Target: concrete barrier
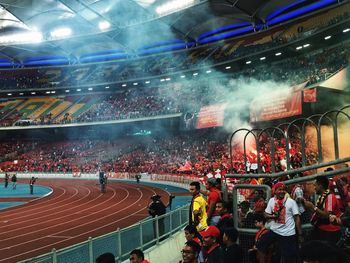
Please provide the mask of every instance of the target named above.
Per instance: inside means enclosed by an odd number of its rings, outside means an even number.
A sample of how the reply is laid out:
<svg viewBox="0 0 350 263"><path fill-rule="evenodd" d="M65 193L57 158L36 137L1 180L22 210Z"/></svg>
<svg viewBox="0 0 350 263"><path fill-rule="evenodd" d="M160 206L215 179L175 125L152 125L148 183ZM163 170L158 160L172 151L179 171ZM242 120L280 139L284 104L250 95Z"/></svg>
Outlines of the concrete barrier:
<svg viewBox="0 0 350 263"><path fill-rule="evenodd" d="M144 251L145 257L145 259L149 260L152 263L162 262L173 263L178 263L182 259L181 255L181 251L186 241L184 235L184 231L181 230L171 236L164 241L157 245L152 247L147 250ZM129 259L122 262L125 263L129 263Z"/></svg>

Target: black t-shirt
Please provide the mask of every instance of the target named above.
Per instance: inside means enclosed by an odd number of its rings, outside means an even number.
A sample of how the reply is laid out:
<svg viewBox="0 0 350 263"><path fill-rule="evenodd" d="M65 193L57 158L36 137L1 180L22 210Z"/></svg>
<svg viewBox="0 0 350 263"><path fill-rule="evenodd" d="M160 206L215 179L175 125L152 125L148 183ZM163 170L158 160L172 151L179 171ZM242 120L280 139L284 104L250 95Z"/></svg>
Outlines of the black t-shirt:
<svg viewBox="0 0 350 263"><path fill-rule="evenodd" d="M243 254L243 252L241 248L238 244L234 244L230 246L223 249L223 259L224 259L223 263L232 263L230 262L240 263L242 262Z"/></svg>
<svg viewBox="0 0 350 263"><path fill-rule="evenodd" d="M149 207L149 214L153 217L163 215L166 213L166 208L162 201L158 200L156 200L151 203Z"/></svg>
<svg viewBox="0 0 350 263"><path fill-rule="evenodd" d="M224 263L223 258L223 251L221 247L219 246L217 246L217 247L208 254L207 255L207 259L206 257L205 263Z"/></svg>

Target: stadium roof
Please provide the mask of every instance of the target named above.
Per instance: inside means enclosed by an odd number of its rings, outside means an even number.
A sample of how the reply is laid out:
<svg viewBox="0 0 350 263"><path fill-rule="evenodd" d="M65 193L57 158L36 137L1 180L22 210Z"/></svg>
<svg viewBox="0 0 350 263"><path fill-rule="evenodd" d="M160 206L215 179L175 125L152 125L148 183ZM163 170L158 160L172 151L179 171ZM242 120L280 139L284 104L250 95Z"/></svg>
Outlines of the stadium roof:
<svg viewBox="0 0 350 263"><path fill-rule="evenodd" d="M129 54L135 53L141 47L167 41L179 40L187 42L196 42L199 38L214 34L218 28L226 28L232 25L246 26L262 23L301 7L313 5L320 9L338 2L334 0L241 0L125 0L1 0L0 5L0 54L0 59L21 62L31 57L61 56L78 59L81 55L105 50L124 51ZM60 29L62 34L62 27L70 34L66 37L59 37L53 33ZM10 39L14 34L17 40ZM319 6L318 3L325 3Z"/></svg>

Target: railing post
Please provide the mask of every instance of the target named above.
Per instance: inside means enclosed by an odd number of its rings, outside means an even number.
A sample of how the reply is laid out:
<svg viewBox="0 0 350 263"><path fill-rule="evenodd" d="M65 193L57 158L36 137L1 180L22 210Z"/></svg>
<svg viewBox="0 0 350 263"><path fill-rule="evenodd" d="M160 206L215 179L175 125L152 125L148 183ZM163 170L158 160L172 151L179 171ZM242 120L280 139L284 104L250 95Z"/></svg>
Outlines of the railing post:
<svg viewBox="0 0 350 263"><path fill-rule="evenodd" d="M118 257L120 261L122 257L122 246L121 241L122 243L121 238L121 232L119 227L117 230L118 249Z"/></svg>
<svg viewBox="0 0 350 263"><path fill-rule="evenodd" d="M89 255L89 263L94 263L93 247L92 237L89 237L88 239Z"/></svg>
<svg viewBox="0 0 350 263"><path fill-rule="evenodd" d="M155 218L155 222L154 226L155 224L156 238L156 243L159 244L159 225L158 216L156 216Z"/></svg>
<svg viewBox="0 0 350 263"><path fill-rule="evenodd" d="M169 233L170 231L170 236L172 236L173 232L173 222L172 218L173 212L170 212L169 215L169 231L170 229Z"/></svg>
<svg viewBox="0 0 350 263"><path fill-rule="evenodd" d="M180 216L180 225L182 225L182 208L180 208L179 213L180 213L179 218Z"/></svg>
<svg viewBox="0 0 350 263"><path fill-rule="evenodd" d="M58 262L57 259L57 252L55 248L53 248L52 251L52 263L57 263Z"/></svg>
<svg viewBox="0 0 350 263"><path fill-rule="evenodd" d="M140 240L140 249L143 250L143 234L142 221L139 222L139 226Z"/></svg>

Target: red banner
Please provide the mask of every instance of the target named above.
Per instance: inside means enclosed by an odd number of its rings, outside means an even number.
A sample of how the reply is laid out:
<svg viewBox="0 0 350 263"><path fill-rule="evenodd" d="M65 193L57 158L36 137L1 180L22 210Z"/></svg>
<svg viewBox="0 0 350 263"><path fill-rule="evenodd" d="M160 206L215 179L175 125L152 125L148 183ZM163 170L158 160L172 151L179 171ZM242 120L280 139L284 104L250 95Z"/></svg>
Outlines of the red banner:
<svg viewBox="0 0 350 263"><path fill-rule="evenodd" d="M302 89L307 84L305 83L299 85L291 87L288 92L277 91L274 93L270 94L268 98L260 98L252 101L250 109L250 122L267 121L277 119L281 119L302 114Z"/></svg>
<svg viewBox="0 0 350 263"><path fill-rule="evenodd" d="M196 128L198 129L214 127L223 126L224 122L224 112L226 105L225 103L221 104L216 104L202 107L198 115L197 120Z"/></svg>

